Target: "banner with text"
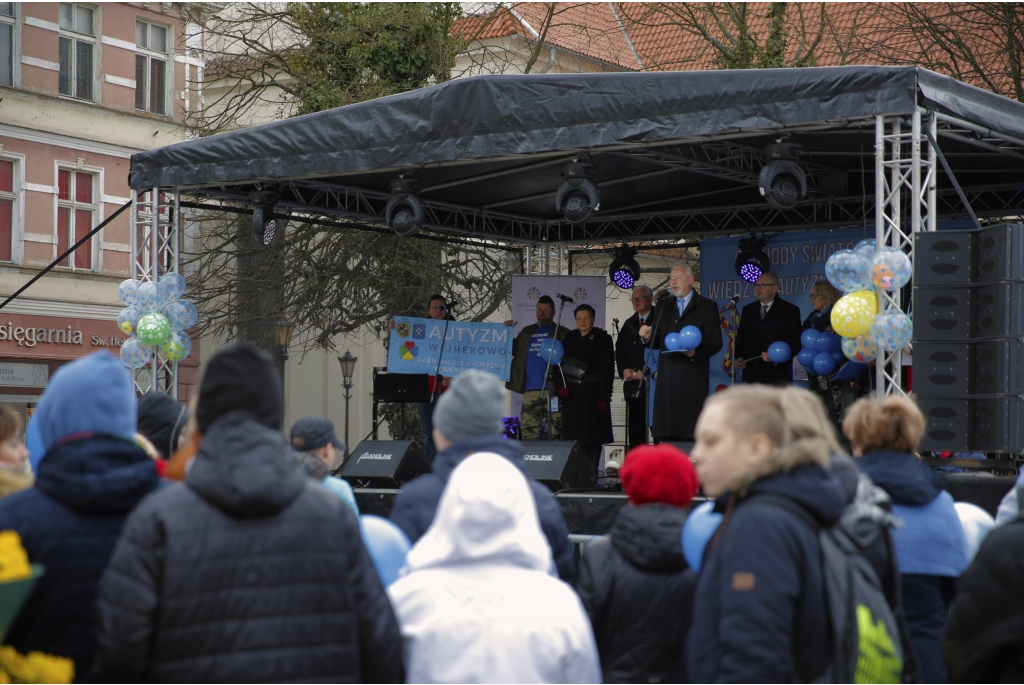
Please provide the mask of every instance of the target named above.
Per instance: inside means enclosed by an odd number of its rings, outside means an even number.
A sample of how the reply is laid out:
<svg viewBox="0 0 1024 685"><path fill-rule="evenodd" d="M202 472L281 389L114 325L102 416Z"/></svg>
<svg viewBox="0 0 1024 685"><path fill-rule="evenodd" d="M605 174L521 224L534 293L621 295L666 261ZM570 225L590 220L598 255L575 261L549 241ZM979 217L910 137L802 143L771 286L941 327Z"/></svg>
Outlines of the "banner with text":
<svg viewBox="0 0 1024 685"><path fill-rule="evenodd" d="M441 376L454 377L468 369L477 369L491 373L504 381L508 380L510 371L512 332L511 327L498 323L448 321L445 333L445 321L426 318L395 317L395 327L391 330L387 369L391 373L409 374L436 373L440 354L440 372Z"/></svg>
<svg viewBox="0 0 1024 685"><path fill-rule="evenodd" d="M800 307L802 321L813 309L809 297L810 290L815 281L824 278L825 261L836 251L853 248L857 242L867 237L874 237L874 226L866 230L861 228L824 229L784 233L770 239L765 250L771 260L771 271L779 277L779 297ZM754 301L753 286L735 273L735 259L738 252L738 241L736 237L724 238L711 238L701 241L701 295L715 300L720 310L732 297L739 296L737 310ZM726 352L724 347L722 352L711 359L711 392L718 386L731 384L729 373L723 370L722 363ZM806 374L798 362L794 361L794 379L806 381Z"/></svg>

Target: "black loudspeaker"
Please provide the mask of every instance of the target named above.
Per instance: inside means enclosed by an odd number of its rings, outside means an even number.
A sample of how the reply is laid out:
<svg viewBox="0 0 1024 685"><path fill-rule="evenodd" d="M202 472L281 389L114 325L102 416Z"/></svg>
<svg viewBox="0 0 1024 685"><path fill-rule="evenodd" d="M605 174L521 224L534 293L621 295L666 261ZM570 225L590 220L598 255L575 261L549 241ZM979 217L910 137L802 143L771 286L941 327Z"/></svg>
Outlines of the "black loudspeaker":
<svg viewBox="0 0 1024 685"><path fill-rule="evenodd" d="M1022 427L1024 368L1024 224L998 224L979 230L915 233L913 288L914 324L914 393L928 423L920 445L922 450L1024 453L1024 431Z"/></svg>
<svg viewBox="0 0 1024 685"><path fill-rule="evenodd" d="M593 488L594 484L592 473L584 452L576 441L550 441L535 440L522 442L528 477L542 483L554 492L566 489L584 489Z"/></svg>
<svg viewBox="0 0 1024 685"><path fill-rule="evenodd" d="M356 447L343 466L340 476L354 486L390 489L400 488L403 484L420 475L431 471L431 466L421 448L414 441L363 441Z"/></svg>
<svg viewBox="0 0 1024 685"><path fill-rule="evenodd" d="M1024 277L1024 224L997 224L980 230L923 232L915 234L914 261L914 286L950 286L1002 281L1021 281Z"/></svg>

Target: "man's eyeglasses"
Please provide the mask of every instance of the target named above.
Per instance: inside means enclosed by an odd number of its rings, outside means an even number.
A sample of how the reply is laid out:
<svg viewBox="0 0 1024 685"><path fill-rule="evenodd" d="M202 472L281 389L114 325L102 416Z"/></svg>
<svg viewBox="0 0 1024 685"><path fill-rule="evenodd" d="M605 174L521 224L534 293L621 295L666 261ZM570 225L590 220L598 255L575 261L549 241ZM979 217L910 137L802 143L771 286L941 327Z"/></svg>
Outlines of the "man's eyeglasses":
<svg viewBox="0 0 1024 685"><path fill-rule="evenodd" d="M762 289L772 287L776 287L772 284L754 284L753 288L758 289Z"/></svg>
<svg viewBox="0 0 1024 685"><path fill-rule="evenodd" d="M635 302L647 300L652 299L652 297L650 296L639 296L637 297L633 297L632 296L631 301Z"/></svg>

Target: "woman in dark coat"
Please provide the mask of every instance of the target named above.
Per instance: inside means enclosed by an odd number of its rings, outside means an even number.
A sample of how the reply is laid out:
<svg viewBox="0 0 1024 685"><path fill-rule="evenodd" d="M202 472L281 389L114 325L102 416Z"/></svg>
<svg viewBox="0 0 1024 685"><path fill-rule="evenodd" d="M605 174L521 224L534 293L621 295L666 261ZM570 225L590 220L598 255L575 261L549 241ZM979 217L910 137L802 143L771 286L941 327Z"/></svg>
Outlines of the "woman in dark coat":
<svg viewBox="0 0 1024 685"><path fill-rule="evenodd" d="M698 479L688 456L669 444L639 446L628 453L620 474L630 505L620 509L609 535L588 542L582 559L576 589L589 616L600 656L604 683L645 683L686 682L685 662L682 657L691 620L695 578L684 557L681 536L687 514L685 508L698 490Z"/></svg>
<svg viewBox="0 0 1024 685"><path fill-rule="evenodd" d="M815 308L804 320L803 331L812 328L821 333L836 333L832 328L832 306L843 296L829 281L814 281L811 287L811 305ZM842 367L837 365L835 370L826 376L820 376L814 372L814 367L807 369L807 383L813 393L820 397L829 418L838 431L842 432L843 410L843 392L842 383L832 380Z"/></svg>
<svg viewBox="0 0 1024 685"><path fill-rule="evenodd" d="M573 311L578 329L569 333L563 340L564 352L562 367L565 384L557 391L562 403L562 440L576 440L587 454L595 479L603 445L613 441L610 406L615 369L614 350L611 336L604 330L594 327L595 311L590 305L581 304ZM580 370L578 374L573 373L573 369Z"/></svg>

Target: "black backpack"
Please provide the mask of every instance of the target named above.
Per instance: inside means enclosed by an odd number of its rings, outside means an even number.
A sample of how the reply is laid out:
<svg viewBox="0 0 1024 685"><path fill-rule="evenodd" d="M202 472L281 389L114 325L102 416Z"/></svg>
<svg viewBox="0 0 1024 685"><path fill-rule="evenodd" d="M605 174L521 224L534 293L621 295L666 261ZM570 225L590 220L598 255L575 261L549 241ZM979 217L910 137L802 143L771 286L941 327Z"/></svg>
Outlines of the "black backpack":
<svg viewBox="0 0 1024 685"><path fill-rule="evenodd" d="M873 484L869 478L860 474L855 499L848 505L839 521L831 527L822 527L808 511L790 499L770 494L759 495L758 499L767 499L798 516L817 531L821 550L823 576L833 641L833 663L827 680L837 683L902 683L905 663L905 652L897 620L887 600L877 573L862 551L898 521L885 507L889 500L887 493Z"/></svg>

